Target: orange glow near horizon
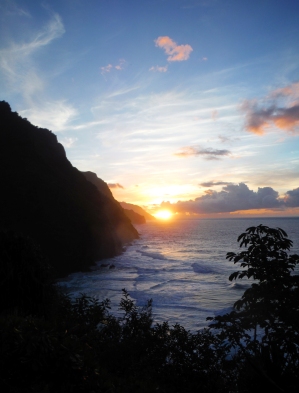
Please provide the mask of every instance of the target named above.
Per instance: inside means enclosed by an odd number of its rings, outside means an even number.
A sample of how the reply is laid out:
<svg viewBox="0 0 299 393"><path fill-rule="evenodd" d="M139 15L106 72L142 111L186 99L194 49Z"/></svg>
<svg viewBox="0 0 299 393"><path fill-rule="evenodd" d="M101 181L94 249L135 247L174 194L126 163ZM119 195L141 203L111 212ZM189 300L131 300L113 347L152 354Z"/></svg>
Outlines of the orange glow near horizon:
<svg viewBox="0 0 299 393"><path fill-rule="evenodd" d="M163 209L164 210L161 210L154 214L155 217L159 219L166 220L170 219L171 217L172 219L173 213L171 211Z"/></svg>

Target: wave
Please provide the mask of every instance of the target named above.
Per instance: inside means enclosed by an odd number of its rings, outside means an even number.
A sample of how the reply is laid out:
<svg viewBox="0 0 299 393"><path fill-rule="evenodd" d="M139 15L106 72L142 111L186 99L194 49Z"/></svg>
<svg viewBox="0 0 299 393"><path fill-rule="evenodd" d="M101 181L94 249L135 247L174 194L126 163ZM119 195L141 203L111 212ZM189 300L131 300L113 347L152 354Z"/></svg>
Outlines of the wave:
<svg viewBox="0 0 299 393"><path fill-rule="evenodd" d="M246 289L250 287L250 283L240 283L234 282L230 285L230 289L239 290L241 289L242 290Z"/></svg>
<svg viewBox="0 0 299 393"><path fill-rule="evenodd" d="M135 250L143 256L148 257L153 259L162 260L167 260L167 258L162 254L158 252L148 252L139 250Z"/></svg>
<svg viewBox="0 0 299 393"><path fill-rule="evenodd" d="M191 264L192 267L194 272L196 273L203 274L208 274L215 273L215 272L214 268L213 270L210 266L204 265L196 262Z"/></svg>

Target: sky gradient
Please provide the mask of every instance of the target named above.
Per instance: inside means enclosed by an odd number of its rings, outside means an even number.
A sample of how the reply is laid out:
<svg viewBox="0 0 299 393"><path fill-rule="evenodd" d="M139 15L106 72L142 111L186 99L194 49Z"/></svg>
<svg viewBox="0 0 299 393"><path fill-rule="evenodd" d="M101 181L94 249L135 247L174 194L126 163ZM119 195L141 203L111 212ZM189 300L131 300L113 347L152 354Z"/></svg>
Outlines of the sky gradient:
<svg viewBox="0 0 299 393"><path fill-rule="evenodd" d="M81 171L92 171L109 184L116 200L138 204L153 213L163 205L174 212L213 216L238 216L242 214L299 216L299 2L292 0L120 0L54 0L46 2L0 0L0 100L7 100L12 108L35 125L50 129L64 146L68 159Z"/></svg>

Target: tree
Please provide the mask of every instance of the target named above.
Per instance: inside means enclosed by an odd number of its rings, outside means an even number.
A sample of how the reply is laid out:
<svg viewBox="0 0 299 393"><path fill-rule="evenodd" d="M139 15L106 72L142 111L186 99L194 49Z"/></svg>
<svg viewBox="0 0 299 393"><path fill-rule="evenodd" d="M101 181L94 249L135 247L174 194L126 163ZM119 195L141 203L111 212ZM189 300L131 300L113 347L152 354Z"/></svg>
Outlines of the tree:
<svg viewBox="0 0 299 393"><path fill-rule="evenodd" d="M299 255L288 255L293 242L288 239L286 232L279 228L273 229L262 225L248 229L238 237L239 247L246 246L246 250L239 253L229 252L226 258L235 263L240 263L241 269L230 275L229 281L248 278L252 283L239 300L235 302L233 311L225 315L208 319L213 320L211 328L220 329L220 336L229 341L232 348L238 348L245 357L263 376L274 384L297 378L299 362L299 275L294 273L299 262Z"/></svg>

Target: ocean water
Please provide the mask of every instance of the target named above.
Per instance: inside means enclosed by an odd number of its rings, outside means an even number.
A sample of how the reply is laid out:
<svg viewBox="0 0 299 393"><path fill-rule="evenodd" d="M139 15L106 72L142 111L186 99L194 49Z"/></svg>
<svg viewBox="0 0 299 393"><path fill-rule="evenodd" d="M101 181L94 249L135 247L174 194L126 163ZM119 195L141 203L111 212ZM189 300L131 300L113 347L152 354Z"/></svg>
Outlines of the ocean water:
<svg viewBox="0 0 299 393"><path fill-rule="evenodd" d="M274 228L279 227L285 230L294 244L291 253L299 253L299 218L253 218L249 219L214 219L158 221L136 226L141 238L129 245L123 254L113 258L99 261L91 272L75 273L60 281L60 285L73 297L83 293L101 299L110 298L112 307L112 313L119 315L118 305L122 295L123 287L127 290L138 306L143 306L149 298L153 299L153 313L155 322L167 321L171 324L179 323L188 330L195 331L208 325L205 318L230 311L234 302L239 299L244 291L250 285L246 279L230 282L228 278L231 273L238 270L238 266L226 260L226 253L230 251L236 252L240 251L237 237L249 227L261 224Z"/></svg>

